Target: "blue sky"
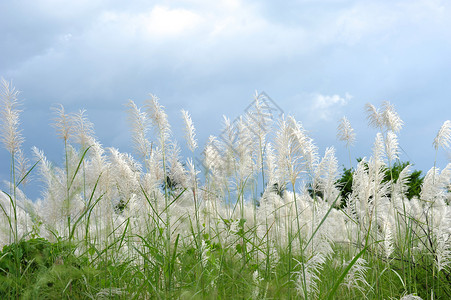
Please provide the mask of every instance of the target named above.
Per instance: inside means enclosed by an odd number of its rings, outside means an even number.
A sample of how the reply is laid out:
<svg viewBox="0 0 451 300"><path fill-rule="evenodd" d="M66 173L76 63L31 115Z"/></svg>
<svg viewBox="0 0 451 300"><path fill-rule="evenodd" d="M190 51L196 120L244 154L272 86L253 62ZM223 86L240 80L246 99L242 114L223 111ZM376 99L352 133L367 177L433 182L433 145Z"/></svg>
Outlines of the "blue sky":
<svg viewBox="0 0 451 300"><path fill-rule="evenodd" d="M443 122L451 118L451 5L449 1L429 0L387 1L314 0L286 1L187 1L118 1L86 0L68 1L46 0L22 1L0 1L0 76L13 81L23 102L22 127L26 141L24 148L29 156L33 145L43 150L54 163L62 163L62 146L50 124L53 117L50 108L61 102L69 112L84 109L95 126L96 135L105 147L114 146L125 152L133 151L124 105L130 98L140 106L150 93L156 94L166 108L175 136L182 142L183 131L180 111L183 107L191 113L201 146L210 134L220 135L222 114L233 119L242 113L251 101L255 90L266 92L287 114L292 114L302 122L323 152L327 146L335 146L341 164L347 164L347 153L343 144L336 140L336 128L341 117L346 115L356 130L357 141L351 152L354 157L369 156L376 132L368 127L363 106L368 102L379 106L385 99L393 103L406 125L399 135L400 145L404 151L400 158L415 163L415 168L427 171L434 163L433 139ZM7 179L9 167L7 150L0 150L0 179ZM449 153L439 151L438 166L443 168L449 160Z"/></svg>

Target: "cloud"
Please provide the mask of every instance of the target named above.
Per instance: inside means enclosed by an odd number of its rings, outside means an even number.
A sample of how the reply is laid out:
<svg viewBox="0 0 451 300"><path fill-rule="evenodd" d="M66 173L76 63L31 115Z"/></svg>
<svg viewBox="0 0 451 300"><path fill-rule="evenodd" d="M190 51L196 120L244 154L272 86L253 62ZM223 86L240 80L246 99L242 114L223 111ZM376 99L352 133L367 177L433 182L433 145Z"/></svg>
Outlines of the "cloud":
<svg viewBox="0 0 451 300"><path fill-rule="evenodd" d="M317 93L312 95L312 100L311 110L314 116L317 116L320 120L327 121L332 121L332 119L338 116L341 107L347 105L349 101L353 98L348 92L343 96L335 94L330 96L328 95L324 95Z"/></svg>
<svg viewBox="0 0 451 300"><path fill-rule="evenodd" d="M105 11L99 16L98 21L91 31L94 34L103 32L106 36L112 33L112 31L116 31L122 39L125 38L124 42L129 43L135 39L139 39L146 41L157 39L171 39L185 35L193 35L191 31L200 25L205 21L200 14L192 10L181 8L171 8L167 6L160 5L156 5L140 12Z"/></svg>
<svg viewBox="0 0 451 300"><path fill-rule="evenodd" d="M162 6L155 6L152 10L149 17L146 28L151 34L155 34L160 36L181 34L185 31L190 29L201 23L202 19L199 15L194 12L183 9L170 9L166 7Z"/></svg>

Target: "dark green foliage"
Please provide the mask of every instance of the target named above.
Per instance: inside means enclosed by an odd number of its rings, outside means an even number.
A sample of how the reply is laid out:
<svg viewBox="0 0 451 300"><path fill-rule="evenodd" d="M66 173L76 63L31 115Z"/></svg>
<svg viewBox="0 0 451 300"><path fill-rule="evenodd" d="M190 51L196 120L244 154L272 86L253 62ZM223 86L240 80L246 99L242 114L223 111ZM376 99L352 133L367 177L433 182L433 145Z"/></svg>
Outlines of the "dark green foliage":
<svg viewBox="0 0 451 300"><path fill-rule="evenodd" d="M415 196L420 197L421 187L425 176L421 176L422 171L414 170L408 177L408 189L406 195L408 199L412 199ZM385 171L384 182L390 181L391 177L395 183L397 181L402 170L404 170L407 166L411 165L410 162L395 162L392 168Z"/></svg>
<svg viewBox="0 0 451 300"><path fill-rule="evenodd" d="M49 267L53 262L56 251L52 248L52 244L46 240L41 238L37 238L26 241L21 241L18 243L16 249L16 244L5 245L0 255L2 258L0 261L0 274L4 276L9 273L15 274L17 272L19 273L23 270L29 269L28 271L32 272L41 267ZM17 265L14 260L14 254L17 250L17 256L20 261L20 269L16 271Z"/></svg>
<svg viewBox="0 0 451 300"><path fill-rule="evenodd" d="M347 199L350 195L352 193L353 173L352 169L348 169L344 168L342 176L337 180L336 184L340 187L340 191L341 201L339 205L340 208L344 207L346 202L345 199Z"/></svg>
<svg viewBox="0 0 451 300"><path fill-rule="evenodd" d="M282 198L283 198L285 190L286 190L286 185L279 185L278 183L274 183L276 184L273 184L272 189L276 194Z"/></svg>
<svg viewBox="0 0 451 300"><path fill-rule="evenodd" d="M121 213L123 212L127 205L127 203L122 199L121 198L114 208L116 212Z"/></svg>
<svg viewBox="0 0 451 300"><path fill-rule="evenodd" d="M421 171L415 170L408 175L408 189L406 195L408 199L412 199L415 196L420 197L421 188L424 178ZM351 169L343 168L343 172L341 177L336 182L340 189L342 199L347 199L352 192L353 170ZM391 180L395 183L398 179L400 174L407 166L411 165L410 162L402 162L398 161L390 168L385 169L383 182L387 182ZM344 201L342 200L340 208L344 206ZM360 158L356 160L359 162L362 160Z"/></svg>

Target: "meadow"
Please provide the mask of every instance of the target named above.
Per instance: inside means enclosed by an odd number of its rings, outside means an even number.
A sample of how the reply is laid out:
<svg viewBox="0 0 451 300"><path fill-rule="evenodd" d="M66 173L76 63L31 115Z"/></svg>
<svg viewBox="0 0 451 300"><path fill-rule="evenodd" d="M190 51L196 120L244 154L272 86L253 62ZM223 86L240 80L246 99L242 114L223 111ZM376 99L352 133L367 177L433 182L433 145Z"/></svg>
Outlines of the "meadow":
<svg viewBox="0 0 451 300"><path fill-rule="evenodd" d="M0 298L5 299L404 299L451 299L451 163L441 168L435 164L425 175L418 195L408 196L411 166L406 164L396 177L389 173L399 161L398 133L404 125L394 106L386 101L379 107L367 103L365 107L369 126L378 129L371 152L352 169L351 191L343 196L340 167L333 146L321 152L298 120L291 116L272 118L264 97L258 94L249 110L233 122L225 118L221 136L211 136L204 148L199 148L193 123L188 112L181 110L185 126L185 141L176 142L163 107L156 96L150 95L141 108L129 99L127 110L135 151L133 156L113 148L106 148L94 137L93 126L83 111L68 114L61 105L55 109L54 125L65 153L61 165L52 164L41 150L33 147L33 157L25 157L22 147L24 139L20 127L19 94L9 81L2 80L0 109L1 117L1 141L10 158L9 179L0 195ZM437 153L451 148L451 121L447 120L430 141ZM343 118L338 128L339 147L351 147L355 140L355 133L347 119ZM31 175L43 185L41 199L32 201L21 191ZM181 157L181 147L188 147L192 157Z"/></svg>

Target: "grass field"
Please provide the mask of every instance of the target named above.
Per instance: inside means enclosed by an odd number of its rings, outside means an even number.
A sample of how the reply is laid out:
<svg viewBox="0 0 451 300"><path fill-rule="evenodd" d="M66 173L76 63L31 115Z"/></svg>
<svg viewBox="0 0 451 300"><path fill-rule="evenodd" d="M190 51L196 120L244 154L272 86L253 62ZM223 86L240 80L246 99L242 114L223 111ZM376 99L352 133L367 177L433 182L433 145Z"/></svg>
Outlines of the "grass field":
<svg viewBox="0 0 451 300"><path fill-rule="evenodd" d="M62 106L55 109L55 127L64 147L63 163L59 167L50 163L43 152L34 147L31 162L23 155L17 92L9 82L2 81L1 107L1 139L11 158L10 177L7 187L0 195L0 298L6 299L346 299L451 299L451 163L441 169L435 165L426 174L419 195L409 199L407 193L410 166L406 166L396 179L384 180L385 173L399 160L397 134L404 125L391 103L384 102L380 109L367 103L366 108L369 125L378 129L372 152L353 169L352 192L343 197L337 181L341 176L334 148L327 148L322 155L299 121L290 116L274 120L265 109L263 97L256 97L253 107L233 123L226 118L221 136L211 137L203 149L198 148L194 126L188 113L181 112L185 122L186 144L193 156L185 158L180 156L180 147L174 139L163 108L152 94L141 109L130 100L127 107L136 156L103 147L93 136L92 125L82 112L67 114ZM44 185L42 199L31 202L21 190L31 173ZM432 142L437 152L451 147L451 121L446 121ZM352 147L355 133L347 119L343 119L338 129L338 138L344 142L340 147Z"/></svg>

